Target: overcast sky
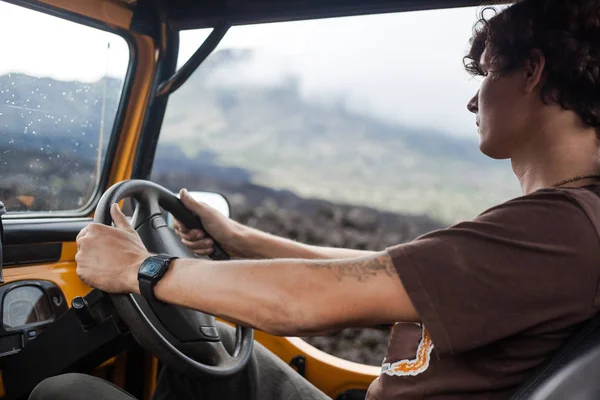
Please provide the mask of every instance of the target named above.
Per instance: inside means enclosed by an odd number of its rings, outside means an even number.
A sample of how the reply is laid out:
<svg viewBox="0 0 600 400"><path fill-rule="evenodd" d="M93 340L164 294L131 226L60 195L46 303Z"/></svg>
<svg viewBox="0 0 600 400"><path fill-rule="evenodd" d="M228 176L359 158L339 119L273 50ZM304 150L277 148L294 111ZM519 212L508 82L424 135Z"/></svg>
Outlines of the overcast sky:
<svg viewBox="0 0 600 400"><path fill-rule="evenodd" d="M431 127L450 134L476 137L474 118L466 109L466 103L478 88L479 81L470 77L463 69L462 60L478 10L474 8L452 9L259 25L232 28L218 48L239 48L256 50L256 58L227 79L270 85L290 75L299 76L303 93L309 98L318 100L341 99L351 107L382 118L414 126ZM128 59L128 48L124 40L114 35L0 2L0 74L19 72L65 80L93 81L108 73L113 76L124 77ZM209 32L205 30L182 32L180 63L190 56Z"/></svg>

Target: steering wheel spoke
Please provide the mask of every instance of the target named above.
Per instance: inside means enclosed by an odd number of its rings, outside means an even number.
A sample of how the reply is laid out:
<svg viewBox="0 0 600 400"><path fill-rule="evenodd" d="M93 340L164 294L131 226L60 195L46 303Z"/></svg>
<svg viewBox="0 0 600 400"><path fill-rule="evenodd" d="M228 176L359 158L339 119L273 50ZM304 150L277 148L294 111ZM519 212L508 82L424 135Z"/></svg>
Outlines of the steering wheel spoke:
<svg viewBox="0 0 600 400"><path fill-rule="evenodd" d="M216 359L217 363L222 365L223 364L230 364L234 362L235 358L231 356L225 347L222 342L217 342L216 344L215 342L216 353L215 351Z"/></svg>

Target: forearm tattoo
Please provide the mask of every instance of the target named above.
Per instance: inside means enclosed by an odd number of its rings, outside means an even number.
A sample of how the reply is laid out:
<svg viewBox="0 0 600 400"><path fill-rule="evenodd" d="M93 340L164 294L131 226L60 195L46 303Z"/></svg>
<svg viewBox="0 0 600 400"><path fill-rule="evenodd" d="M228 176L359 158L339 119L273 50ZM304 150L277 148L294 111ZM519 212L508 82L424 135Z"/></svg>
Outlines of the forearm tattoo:
<svg viewBox="0 0 600 400"><path fill-rule="evenodd" d="M386 253L373 257L363 258L351 260L344 260L324 261L307 264L307 267L314 270L327 270L334 274L339 282L345 277L352 277L360 281L365 281L372 277L380 274L384 274L391 277L398 274L388 254Z"/></svg>

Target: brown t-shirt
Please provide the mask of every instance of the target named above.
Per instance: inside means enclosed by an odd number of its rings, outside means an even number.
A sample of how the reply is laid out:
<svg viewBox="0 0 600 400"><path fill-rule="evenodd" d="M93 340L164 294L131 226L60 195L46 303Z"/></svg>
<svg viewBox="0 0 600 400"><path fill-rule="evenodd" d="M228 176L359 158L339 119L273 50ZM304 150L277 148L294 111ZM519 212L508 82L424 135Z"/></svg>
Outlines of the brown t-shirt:
<svg viewBox="0 0 600 400"><path fill-rule="evenodd" d="M370 400L397 399L507 399L534 371L580 324L593 316L600 307L599 283L600 274L600 198L592 190L600 193L600 187L545 189L512 200L488 210L474 220L427 234L409 243L387 249L423 324L399 323L394 326L380 376L372 384L366 398Z"/></svg>

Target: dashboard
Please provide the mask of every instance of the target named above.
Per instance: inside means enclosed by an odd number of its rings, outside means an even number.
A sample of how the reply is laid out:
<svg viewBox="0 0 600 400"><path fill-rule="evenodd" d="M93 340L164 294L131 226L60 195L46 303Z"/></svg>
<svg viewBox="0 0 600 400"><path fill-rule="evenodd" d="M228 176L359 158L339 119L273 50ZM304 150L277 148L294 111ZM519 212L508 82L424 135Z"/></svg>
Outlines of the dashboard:
<svg viewBox="0 0 600 400"><path fill-rule="evenodd" d="M0 328L0 358L17 353L31 341L36 339L41 332L68 309L65 298L61 290L53 282L36 280L14 282L0 287L1 312L2 324Z"/></svg>

